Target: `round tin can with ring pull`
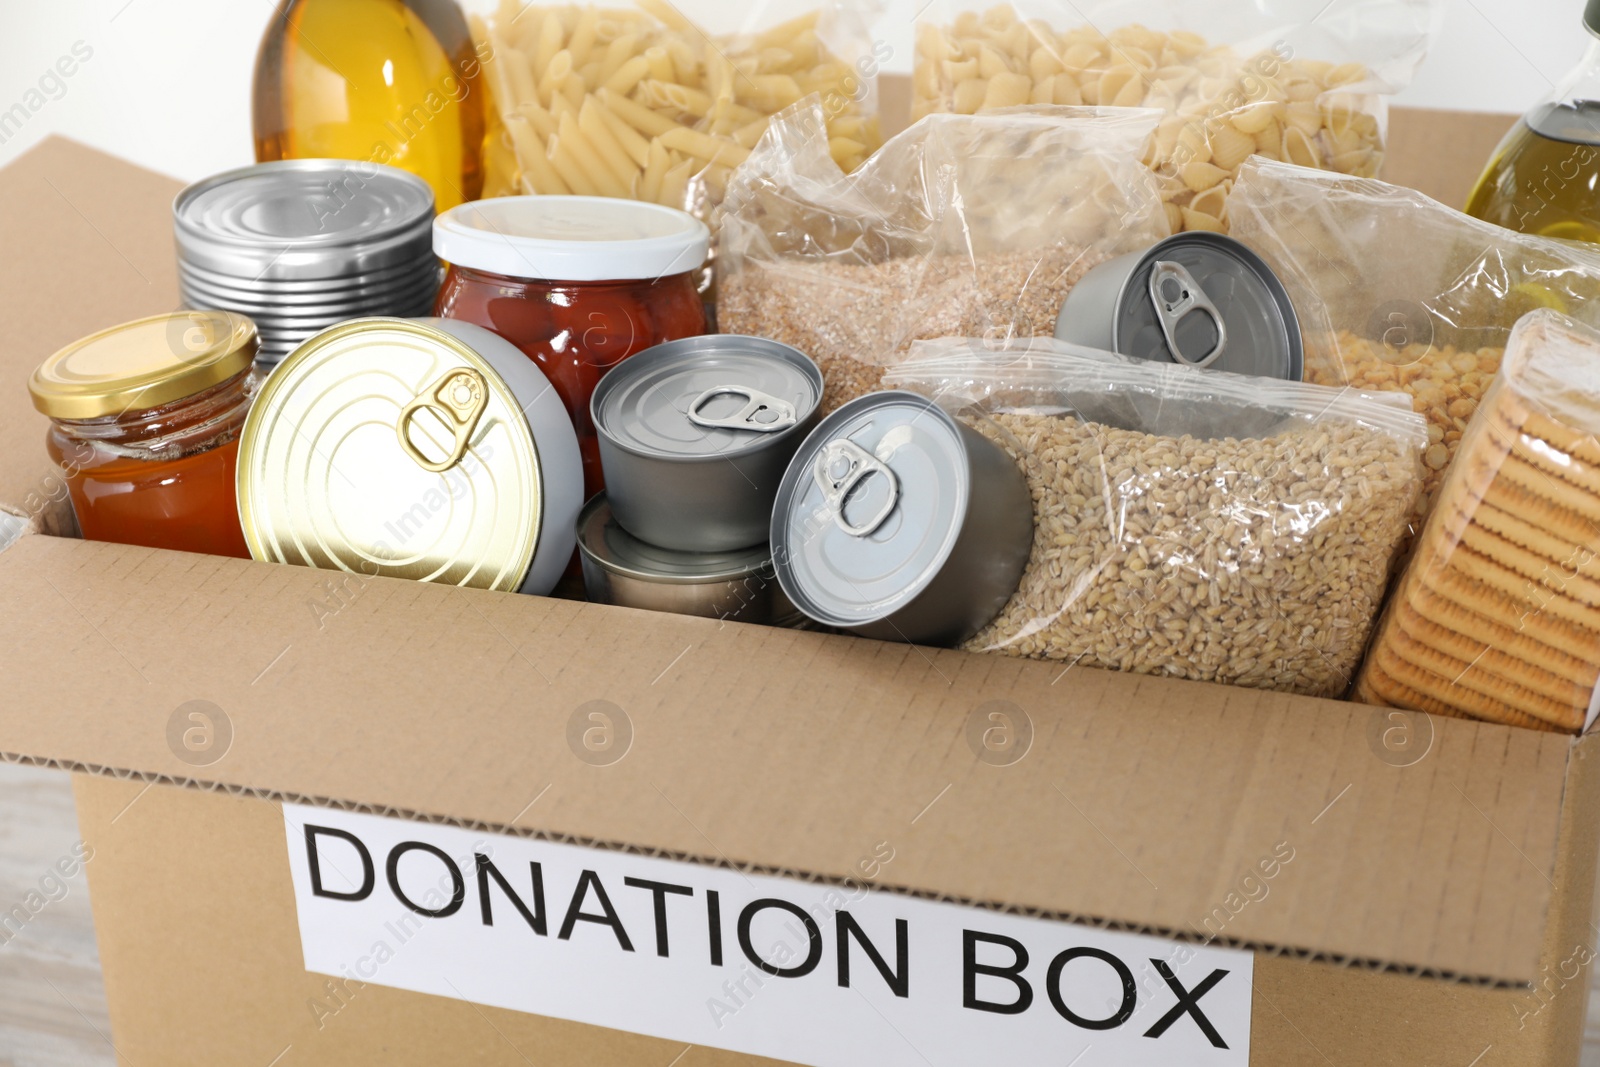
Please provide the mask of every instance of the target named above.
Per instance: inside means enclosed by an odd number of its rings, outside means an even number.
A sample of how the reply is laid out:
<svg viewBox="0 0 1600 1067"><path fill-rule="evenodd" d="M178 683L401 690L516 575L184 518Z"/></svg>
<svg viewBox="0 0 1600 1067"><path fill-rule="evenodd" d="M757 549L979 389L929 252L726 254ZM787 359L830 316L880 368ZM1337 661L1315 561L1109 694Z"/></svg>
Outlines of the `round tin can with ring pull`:
<svg viewBox="0 0 1600 1067"><path fill-rule="evenodd" d="M1303 347L1297 315L1280 280L1267 264L1243 243L1224 235L1198 231L1170 236L1142 253L1131 253L1100 264L1086 274L1070 292L1059 313L1055 333L1057 339L1143 359L1216 369L1235 373L1299 381L1303 375Z"/></svg>
<svg viewBox="0 0 1600 1067"><path fill-rule="evenodd" d="M253 558L343 571L362 576L392 576L478 588L545 594L557 584L572 556L584 486L578 441L564 406L538 368L510 343L476 325L453 320L376 318L351 321L324 331L297 348L269 376L244 427L236 476L241 523Z"/></svg>
<svg viewBox="0 0 1600 1067"><path fill-rule="evenodd" d="M999 447L922 397L908 392L880 392L851 401L822 420L793 457L779 490L771 523L773 562L782 589L798 609L817 623L875 638L941 646L958 645L996 616L1016 590L1031 549L1034 528L1030 494L1020 469Z"/></svg>
<svg viewBox="0 0 1600 1067"><path fill-rule="evenodd" d="M789 460L815 421L823 389L822 375L814 362L797 350L772 340L736 335L711 335L668 342L635 355L608 372L594 392L591 405L610 507L617 522L638 540L664 548L696 553L732 551L766 543L775 495Z"/></svg>

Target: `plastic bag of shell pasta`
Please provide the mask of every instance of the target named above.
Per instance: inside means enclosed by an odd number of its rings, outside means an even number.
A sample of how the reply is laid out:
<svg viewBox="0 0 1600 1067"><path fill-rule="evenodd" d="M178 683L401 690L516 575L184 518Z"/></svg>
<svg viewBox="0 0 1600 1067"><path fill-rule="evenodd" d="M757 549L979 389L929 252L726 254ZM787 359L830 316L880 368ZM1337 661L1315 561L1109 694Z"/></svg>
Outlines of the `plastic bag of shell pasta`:
<svg viewBox="0 0 1600 1067"><path fill-rule="evenodd" d="M1173 231L1227 229L1225 198L1241 163L1252 155L1361 176L1376 176L1384 153L1387 98L1409 83L1442 24L1443 0L1275 0L1181 3L1169 0L935 0L918 21L912 117L940 112L975 113L1026 103L1160 108L1162 118L1144 158L1157 174Z"/></svg>

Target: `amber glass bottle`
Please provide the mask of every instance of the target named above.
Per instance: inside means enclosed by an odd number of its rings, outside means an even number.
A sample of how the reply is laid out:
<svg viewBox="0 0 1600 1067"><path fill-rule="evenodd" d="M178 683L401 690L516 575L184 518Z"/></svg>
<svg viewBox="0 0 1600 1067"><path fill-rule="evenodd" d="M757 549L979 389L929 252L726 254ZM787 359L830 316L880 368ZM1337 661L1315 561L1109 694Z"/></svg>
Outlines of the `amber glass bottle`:
<svg viewBox="0 0 1600 1067"><path fill-rule="evenodd" d="M257 161L294 158L347 158L393 165L418 175L431 184L440 212L481 194L485 102L480 62L463 15L455 0L281 0L261 43L254 74L253 113Z"/></svg>
<svg viewBox="0 0 1600 1067"><path fill-rule="evenodd" d="M1582 62L1557 84L1555 92L1520 119L1500 144L1469 199L1466 213L1507 228L1543 236L1600 243L1600 41L1592 41ZM1590 34L1600 37L1600 0L1590 0L1583 21Z"/></svg>

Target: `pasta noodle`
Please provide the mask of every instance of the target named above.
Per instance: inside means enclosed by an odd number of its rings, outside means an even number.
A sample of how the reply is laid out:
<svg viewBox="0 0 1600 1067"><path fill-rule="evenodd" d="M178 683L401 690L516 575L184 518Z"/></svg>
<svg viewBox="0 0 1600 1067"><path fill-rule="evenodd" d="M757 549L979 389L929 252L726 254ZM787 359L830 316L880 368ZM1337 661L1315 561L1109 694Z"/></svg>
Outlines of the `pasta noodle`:
<svg viewBox="0 0 1600 1067"><path fill-rule="evenodd" d="M1025 104L1088 105L1161 108L1169 113L1153 137L1146 161L1158 174L1172 229L1226 230L1226 215L1214 190L1228 186L1245 160L1253 154L1363 177L1375 176L1382 158L1382 140L1376 116L1358 109L1362 99L1347 89L1370 76L1365 65L1283 57L1269 50L1247 58L1186 31L1164 33L1133 24L1102 33L1090 25L1060 31L1039 20L1020 20L1011 5L1002 3L982 11L960 11L948 25L919 24L913 78L913 120L935 112L971 113Z"/></svg>
<svg viewBox="0 0 1600 1067"><path fill-rule="evenodd" d="M485 195L569 193L645 199L706 214L719 199L731 169L746 160L774 114L817 92L827 104L830 152L843 170L855 170L881 142L876 119L863 105L870 97L854 68L821 45L815 11L743 37L712 37L693 24L668 0L636 0L637 8L584 5L546 6L503 0L493 17L471 19L474 38L488 45L485 71L495 107L492 115ZM1027 102L1033 86L1026 77L1011 75L994 88L996 106Z"/></svg>

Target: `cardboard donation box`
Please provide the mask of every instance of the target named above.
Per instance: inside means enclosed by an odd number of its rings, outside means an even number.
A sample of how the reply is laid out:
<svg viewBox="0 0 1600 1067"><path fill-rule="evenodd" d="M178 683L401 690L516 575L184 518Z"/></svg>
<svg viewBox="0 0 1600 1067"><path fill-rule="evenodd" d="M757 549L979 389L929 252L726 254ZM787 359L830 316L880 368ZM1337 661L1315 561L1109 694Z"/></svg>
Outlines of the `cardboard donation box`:
<svg viewBox="0 0 1600 1067"><path fill-rule="evenodd" d="M1597 741L1354 704L530 597L77 541L25 387L31 369L57 347L103 326L177 307L169 207L179 184L58 139L0 171L4 337L0 342L0 503L30 526L0 557L0 754L73 771L116 1050L126 1065L434 1063L934 1065L1553 1065L1576 1063L1587 999L1600 794ZM1448 195L1483 159L1503 119L1397 115L1389 176ZM1462 147L1410 156L1403 128L1431 131L1414 143Z"/></svg>

